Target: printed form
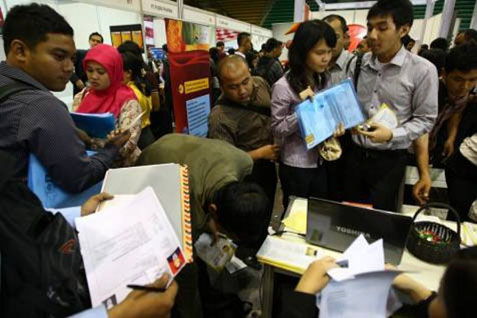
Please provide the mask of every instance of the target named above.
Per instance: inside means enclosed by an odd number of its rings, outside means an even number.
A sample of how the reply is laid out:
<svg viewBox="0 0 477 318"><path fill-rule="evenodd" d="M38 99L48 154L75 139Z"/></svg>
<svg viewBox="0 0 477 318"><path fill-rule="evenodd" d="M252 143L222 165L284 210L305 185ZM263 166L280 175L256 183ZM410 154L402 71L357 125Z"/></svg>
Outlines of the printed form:
<svg viewBox="0 0 477 318"><path fill-rule="evenodd" d="M104 208L100 212L75 219L78 233L93 307L103 304L108 308L121 302L132 290L127 288L128 283L142 285L151 283L165 273L169 273L171 280L185 266L186 261L178 239L161 204L152 189L148 187L135 196L129 198L124 204Z"/></svg>

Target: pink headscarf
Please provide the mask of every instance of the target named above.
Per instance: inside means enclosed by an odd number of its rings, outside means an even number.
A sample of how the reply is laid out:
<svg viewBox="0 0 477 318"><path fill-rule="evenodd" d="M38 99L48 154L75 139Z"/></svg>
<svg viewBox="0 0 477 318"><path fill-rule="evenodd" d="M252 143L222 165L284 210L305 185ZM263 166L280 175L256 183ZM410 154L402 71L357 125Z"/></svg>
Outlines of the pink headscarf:
<svg viewBox="0 0 477 318"><path fill-rule="evenodd" d="M100 64L104 67L109 77L110 85L106 90L99 91L89 88L88 91L77 110L77 112L84 113L101 113L112 112L117 119L123 105L128 101L137 99L133 91L127 86L123 84L123 60L117 49L109 45L101 44L90 49L83 60L83 66L86 71L88 61L93 61Z"/></svg>

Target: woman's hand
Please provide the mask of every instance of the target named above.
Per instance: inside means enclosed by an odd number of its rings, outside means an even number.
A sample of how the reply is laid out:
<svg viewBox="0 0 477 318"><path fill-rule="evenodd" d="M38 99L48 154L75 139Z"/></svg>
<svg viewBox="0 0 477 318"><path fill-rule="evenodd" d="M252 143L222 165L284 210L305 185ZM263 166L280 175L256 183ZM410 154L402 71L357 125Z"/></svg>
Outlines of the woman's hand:
<svg viewBox="0 0 477 318"><path fill-rule="evenodd" d="M345 128L343 123L339 123L335 130L333 134L333 137L337 138L338 137L339 137L345 134Z"/></svg>
<svg viewBox="0 0 477 318"><path fill-rule="evenodd" d="M306 89L301 92L300 92L299 96L302 101L303 101L309 98L312 102L315 94L309 85Z"/></svg>

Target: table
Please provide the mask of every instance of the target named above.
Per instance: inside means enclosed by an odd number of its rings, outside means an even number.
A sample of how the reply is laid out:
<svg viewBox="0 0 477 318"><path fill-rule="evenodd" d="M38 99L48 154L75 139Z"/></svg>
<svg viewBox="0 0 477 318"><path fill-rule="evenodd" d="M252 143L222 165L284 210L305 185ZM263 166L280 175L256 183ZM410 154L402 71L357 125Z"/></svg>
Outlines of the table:
<svg viewBox="0 0 477 318"><path fill-rule="evenodd" d="M445 270L445 266L431 264L422 261L418 259L411 254L406 249L403 254L401 263L398 267L400 270L407 271L409 276L423 285L432 290L437 291L439 286L440 280ZM273 266L268 264L264 264L263 285L263 289L262 318L271 318L272 314L274 295L275 279L277 274L297 278L301 276L296 273ZM295 242L304 244L306 243L304 238L292 233L283 233L281 238ZM316 248L324 255L328 255L338 259L341 253L320 247ZM277 220L281 216L274 216L270 224L277 230ZM444 223L448 226L455 229L456 225L455 222L445 221ZM287 217L293 210L293 205L286 212L284 217ZM294 205L301 202L296 200L307 200L299 198L292 201Z"/></svg>

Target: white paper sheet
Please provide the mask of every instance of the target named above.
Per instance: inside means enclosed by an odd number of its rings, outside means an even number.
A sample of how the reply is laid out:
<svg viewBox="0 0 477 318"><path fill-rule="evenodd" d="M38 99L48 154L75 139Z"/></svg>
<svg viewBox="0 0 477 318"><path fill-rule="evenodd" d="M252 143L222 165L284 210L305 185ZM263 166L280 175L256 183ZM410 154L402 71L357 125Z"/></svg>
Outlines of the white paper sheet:
<svg viewBox="0 0 477 318"><path fill-rule="evenodd" d="M303 271L314 261L324 256L319 252L317 248L312 246L296 243L279 238L278 237L268 236L257 253L257 258L264 263L274 264L279 267L281 266L297 268Z"/></svg>
<svg viewBox="0 0 477 318"><path fill-rule="evenodd" d="M172 277L178 273L186 263L184 255L176 235L163 209L152 188L148 187L123 205L107 208L98 213L84 217L76 218L76 227L79 232L79 238L93 307L103 303L108 308L122 301L131 290L125 285L132 284L149 284L166 272Z"/></svg>
<svg viewBox="0 0 477 318"><path fill-rule="evenodd" d="M360 274L370 272L381 271L385 270L384 252L382 239L378 240L371 244L367 242L363 235L360 235L346 250L338 261L346 260L348 262L348 266L343 268L335 268L328 271L328 275L336 281L342 281L347 279L351 279Z"/></svg>
<svg viewBox="0 0 477 318"><path fill-rule="evenodd" d="M401 272L387 271L369 273L358 275L355 279L351 279L340 282L332 281L325 287L321 294L320 303L320 318L386 318L387 310L387 300L393 279Z"/></svg>

